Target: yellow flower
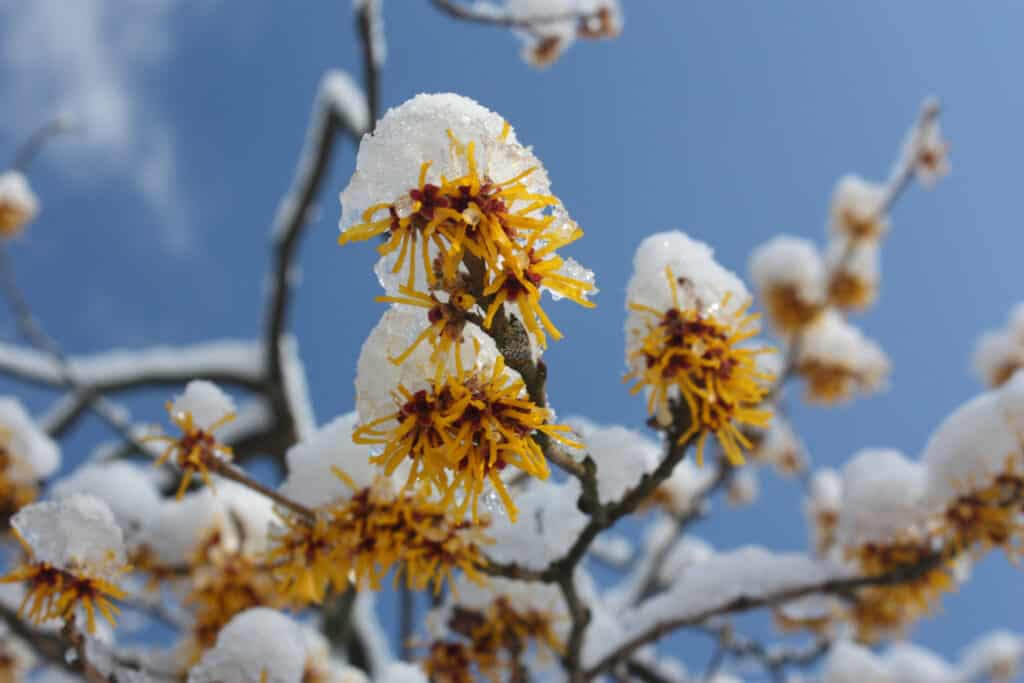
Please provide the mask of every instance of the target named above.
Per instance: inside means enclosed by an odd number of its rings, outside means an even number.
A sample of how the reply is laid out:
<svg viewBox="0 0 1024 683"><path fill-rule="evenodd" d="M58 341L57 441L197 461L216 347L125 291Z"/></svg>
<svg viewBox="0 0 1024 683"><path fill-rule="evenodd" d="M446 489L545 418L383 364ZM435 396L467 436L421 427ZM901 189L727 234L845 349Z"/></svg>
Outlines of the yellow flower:
<svg viewBox="0 0 1024 683"><path fill-rule="evenodd" d="M759 333L756 314L747 314L745 306L726 320L692 309L680 309L677 281L669 266L664 271L671 290L673 305L667 310L657 310L644 304L630 303L629 308L644 318L641 343L629 352L630 365L639 368L625 378L634 382L631 393L649 389L648 410L652 415L667 410L678 395L684 403L691 415L689 428L680 438L680 444L698 433L697 462L701 463L707 434L713 433L731 463L738 465L744 462L742 449L750 449L752 445L741 429L742 424L766 428L772 413L761 406L773 377L757 367L756 356L771 351L765 348L751 349L742 344ZM727 299L720 307L727 307Z"/></svg>
<svg viewBox="0 0 1024 683"><path fill-rule="evenodd" d="M460 370L446 377L439 366L430 388L411 392L401 383L393 397L397 411L358 427L353 434L353 442L384 448L371 461L384 467L389 476L406 460L412 460L406 486L419 482L442 495L441 505L451 505L460 491L464 495L455 512L460 517L470 508L474 522L478 521L478 501L489 481L499 495L510 517L515 520L516 508L501 478L501 473L508 465L540 479L546 479L549 473L547 462L533 434L539 432L573 447L583 447L564 436L568 426L549 424L550 411L537 406L527 398L523 381L506 376L504 359L499 355L490 373L473 373Z"/></svg>
<svg viewBox="0 0 1024 683"><path fill-rule="evenodd" d="M178 438L160 435L144 437L143 442L155 441L168 443L167 447L155 462L156 467L172 459L184 473L176 495L178 499L182 498L195 473L199 472L205 484L213 489L213 482L209 475L210 462L215 459L232 459L232 451L230 447L218 442L214 434L216 430L235 418L235 413L228 413L204 429L196 425L191 412L176 410L173 402L167 402L166 408L173 422L182 432Z"/></svg>
<svg viewBox="0 0 1024 683"><path fill-rule="evenodd" d="M458 350L458 345L463 342L463 331L468 319L468 314L477 302L470 294L456 285L447 288L448 294L446 301L441 301L436 295L422 293L401 284L398 296L385 296L377 297L377 302L382 302L426 308L429 324L402 353L390 359L393 364L399 365L405 361L422 342L428 341L435 349L432 359L436 361L441 360L454 349L454 359L457 364L461 363L462 355Z"/></svg>
<svg viewBox="0 0 1024 683"><path fill-rule="evenodd" d="M437 591L455 570L462 570L472 581L483 582L479 568L484 561L479 547L490 542L483 534L486 523L469 522L453 517L448 507L430 499L423 489L413 495L394 491L388 478L380 477L370 486L360 489L341 470L335 473L353 489L351 498L327 505L313 522L284 512L286 528L268 554L268 559L289 598L300 604L322 601L328 587L341 591L351 581L357 586L379 590L383 578L397 567L396 582L402 578L414 590L425 590L431 583Z"/></svg>
<svg viewBox="0 0 1024 683"><path fill-rule="evenodd" d="M28 557L26 563L0 578L0 583L26 583L25 594L18 610L19 617L26 616L32 623L41 624L50 619L67 619L72 617L76 608L81 607L85 612L88 633L95 633L97 610L112 625L116 625L116 616L120 610L111 600L124 598L125 592L103 576L113 571L119 573L127 571L128 567L112 567L96 568L78 567L62 569L43 562L33 562L33 550L15 529L15 535ZM111 552L110 562L115 560Z"/></svg>

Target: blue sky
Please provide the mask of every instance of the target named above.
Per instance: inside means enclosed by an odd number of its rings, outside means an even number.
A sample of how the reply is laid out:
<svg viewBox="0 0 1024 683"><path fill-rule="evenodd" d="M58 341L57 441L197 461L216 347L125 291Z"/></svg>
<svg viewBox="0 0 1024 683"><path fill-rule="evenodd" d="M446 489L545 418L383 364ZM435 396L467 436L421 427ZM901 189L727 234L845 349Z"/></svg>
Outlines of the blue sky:
<svg viewBox="0 0 1024 683"><path fill-rule="evenodd" d="M883 291L877 307L856 321L888 351L895 367L889 392L833 411L795 407L796 420L816 464L840 464L860 447L891 446L916 456L941 418L980 389L967 364L976 333L1001 324L1009 307L1024 298L1019 179L1024 150L1024 95L1019 76L1023 6L1004 0L985 3L625 0L626 30L615 42L578 44L549 71L537 72L518 60L516 40L504 31L455 23L431 9L425 0L387 0L385 12L389 52L383 84L384 105L394 105L419 92L456 91L504 115L545 163L558 193L587 234L570 253L596 271L601 293L595 311L557 303L549 311L567 336L548 351L551 397L559 412L640 426L643 404L629 397L621 384L624 291L634 247L648 233L677 227L713 245L722 263L744 275L751 248L781 231L823 240L828 197L835 179L848 171L882 179L922 98L935 93L944 104L943 127L952 143L953 174L930 193L915 187L898 205L883 253ZM73 352L255 335L259 325L270 223L281 194L289 185L320 75L333 66L359 73L358 51L348 2L274 3L81 0L0 0L0 92L10 104L0 118L0 153L9 156L31 129L59 110L76 110L88 130L54 142L32 168L31 179L44 207L38 222L12 249L22 283L49 332ZM292 320L306 363L320 421L352 408L355 363L361 342L380 314L370 246L336 247L337 196L352 171L354 149L345 142L302 250L303 278ZM916 640L951 656L968 640L996 624L1022 630L1017 571L1000 557L977 566L974 579L915 631ZM794 550L805 547L797 487L765 475L763 501L747 512L723 511L698 532L722 548L753 542ZM70 439L67 460L76 462L104 432L89 424ZM158 419L152 395L136 404L140 417ZM0 318L0 333L13 340L9 319Z"/></svg>

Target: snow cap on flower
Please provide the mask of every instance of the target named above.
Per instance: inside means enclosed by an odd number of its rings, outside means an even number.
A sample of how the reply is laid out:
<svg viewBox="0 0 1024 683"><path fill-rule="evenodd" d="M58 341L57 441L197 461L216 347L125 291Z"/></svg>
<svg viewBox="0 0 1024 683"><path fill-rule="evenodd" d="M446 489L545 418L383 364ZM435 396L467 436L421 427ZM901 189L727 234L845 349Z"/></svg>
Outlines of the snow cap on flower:
<svg viewBox="0 0 1024 683"><path fill-rule="evenodd" d="M143 530L148 528L161 505L161 497L150 468L144 468L125 462L116 462L87 464L78 468L70 475L56 482L51 492L54 499L64 499L79 494L88 494L98 497L106 503L129 541L134 540Z"/></svg>
<svg viewBox="0 0 1024 683"><path fill-rule="evenodd" d="M280 488L283 495L311 507L318 507L336 500L346 498L353 492L334 472L335 467L347 475L359 489L370 486L381 469L369 463L370 450L367 446L356 444L352 441L352 433L357 423L357 413L351 412L336 418L320 428L308 438L292 446L286 453L288 474Z"/></svg>
<svg viewBox="0 0 1024 683"><path fill-rule="evenodd" d="M812 536L812 541L819 556L825 556L834 545L837 527L842 504L842 480L838 472L830 468L820 468L812 475L803 507Z"/></svg>
<svg viewBox="0 0 1024 683"><path fill-rule="evenodd" d="M0 237L8 238L18 234L25 225L34 219L39 210L39 203L26 178L20 171L7 171L0 174Z"/></svg>
<svg viewBox="0 0 1024 683"><path fill-rule="evenodd" d="M832 196L830 229L834 234L855 240L876 240L884 234L888 228L888 218L883 213L888 193L887 186L867 181L857 175L845 175L838 181Z"/></svg>
<svg viewBox="0 0 1024 683"><path fill-rule="evenodd" d="M972 362L977 375L988 387L996 387L1008 380L1016 371L1024 366L1024 303L1019 303L1011 311L1005 328L986 332L979 337L975 345Z"/></svg>
<svg viewBox="0 0 1024 683"><path fill-rule="evenodd" d="M825 304L825 272L820 254L811 241L782 234L757 247L750 257L750 276L774 325L784 331L796 330L811 321Z"/></svg>
<svg viewBox="0 0 1024 683"><path fill-rule="evenodd" d="M253 608L237 614L218 634L216 646L205 652L200 662L189 671L188 683L254 683L260 681L267 683L293 683L302 680L305 664L305 651L300 626L280 612L264 608Z"/></svg>
<svg viewBox="0 0 1024 683"><path fill-rule="evenodd" d="M406 350L427 324L426 318L415 309L395 305L386 311L363 345L357 365L356 388L356 405L360 423L364 424L395 413L396 407L393 392L400 383L411 393L428 388L438 374L438 360L447 373L454 375L456 370L453 351L442 359L432 359L432 349L426 344L419 345L413 353L398 366L390 360ZM474 325L465 327L465 341L457 346L462 366L468 372L474 371L484 374L491 373L499 355L493 340ZM518 373L506 367L504 371L508 378L518 378Z"/></svg>
<svg viewBox="0 0 1024 683"><path fill-rule="evenodd" d="M44 432L35 423L18 400L12 397L0 397L0 446L19 465L11 471L34 480L44 479L52 474L59 468L61 460L59 445Z"/></svg>
<svg viewBox="0 0 1024 683"><path fill-rule="evenodd" d="M727 499L730 505L740 507L750 505L756 502L760 493L760 485L757 471L752 468L744 468L735 473L728 483L727 490Z"/></svg>
<svg viewBox="0 0 1024 683"><path fill-rule="evenodd" d="M229 527L226 503L206 487L177 499L163 500L153 516L148 529L142 534L141 543L152 552L158 563L171 566L187 564L200 543L215 530L224 530Z"/></svg>
<svg viewBox="0 0 1024 683"><path fill-rule="evenodd" d="M849 323L836 311L827 311L803 334L797 355L797 370L807 381L807 395L810 400L827 403L848 400L858 391L871 392L884 388L889 368L889 359L877 343L865 337L859 329Z"/></svg>
<svg viewBox="0 0 1024 683"><path fill-rule="evenodd" d="M997 389L980 395L968 401L947 417L932 435L924 451L923 462L928 472L928 496L930 504L940 509L958 497L988 486L1001 474L1015 467L1018 473L1024 464L1024 372L1018 372L1013 378Z"/></svg>
<svg viewBox="0 0 1024 683"><path fill-rule="evenodd" d="M751 453L752 459L760 463L773 465L781 474L790 475L803 471L807 467L808 458L805 446L790 424L787 420L776 417L768 428L758 439L756 447Z"/></svg>
<svg viewBox="0 0 1024 683"><path fill-rule="evenodd" d="M682 310L695 310L721 319L735 313L750 303L751 297L743 282L734 274L723 267L714 258L714 252L707 244L693 239L679 230L653 234L642 241L634 255L632 275L627 288L627 301L661 311L667 310L673 306L672 292L666 277L666 268L670 269L678 285L679 305ZM630 326L627 322L627 334L631 334Z"/></svg>
<svg viewBox="0 0 1024 683"><path fill-rule="evenodd" d="M927 475L923 466L909 460L899 451L888 449L866 449L858 452L844 467L842 474L842 502L839 519L838 540L846 548L855 548L868 543L885 544L905 539L917 530L916 526L926 515L923 501Z"/></svg>
<svg viewBox="0 0 1024 683"><path fill-rule="evenodd" d="M586 525L588 517L578 510L577 502L581 491L575 479L557 483L550 481L532 480L526 490L517 494L516 503L519 510L519 520L513 523L507 516L497 515L487 533L495 542L487 551L490 558L497 562L512 562L534 569L542 569L565 553L565 549L571 547L577 536Z"/></svg>
<svg viewBox="0 0 1024 683"><path fill-rule="evenodd" d="M200 429L207 430L213 425L227 416L236 412L236 407L232 398L211 382L203 380L195 380L188 383L184 393L176 397L171 408L173 414L191 414L194 425Z"/></svg>
<svg viewBox="0 0 1024 683"><path fill-rule="evenodd" d="M31 504L12 517L11 525L32 551L34 562L45 563L56 568L72 572L85 567L91 572L100 574L120 568L125 561L123 535L106 503L94 496L78 494L59 501L49 501Z"/></svg>
<svg viewBox="0 0 1024 683"><path fill-rule="evenodd" d="M849 244L843 239L832 241L826 252L825 259L829 274L828 297L831 303L845 310L863 310L872 304L877 296L880 274L880 248L877 242L856 242Z"/></svg>
<svg viewBox="0 0 1024 683"><path fill-rule="evenodd" d="M714 475L712 471L706 468L699 468L689 459L684 459L673 469L672 473L656 490L651 500L661 505L672 515L681 515L691 510L699 498L702 491L707 487Z"/></svg>
<svg viewBox="0 0 1024 683"><path fill-rule="evenodd" d="M503 118L469 98L450 93L438 94L421 94L388 111L377 123L373 133L364 136L360 144L353 176L341 194L342 214L340 225L342 231L360 222L365 211L374 205L406 198L410 190L416 188L422 163L431 162L426 179L428 183L440 184L441 177L456 178L466 173L463 159L452 154L448 131L465 144L474 142L477 164L482 173L498 183L510 179L532 168L536 169L523 181L530 191L540 194L550 194L550 184L542 165L529 149L519 143L513 129L503 136L506 124Z"/></svg>

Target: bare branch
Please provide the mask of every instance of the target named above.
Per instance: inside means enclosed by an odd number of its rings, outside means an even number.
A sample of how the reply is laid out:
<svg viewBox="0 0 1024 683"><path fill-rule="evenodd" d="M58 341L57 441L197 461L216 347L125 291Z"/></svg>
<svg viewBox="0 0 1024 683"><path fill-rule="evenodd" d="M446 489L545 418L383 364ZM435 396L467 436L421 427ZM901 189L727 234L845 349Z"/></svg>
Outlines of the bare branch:
<svg viewBox="0 0 1024 683"><path fill-rule="evenodd" d="M569 21L587 22L598 19L602 11L600 7L590 12L566 12L543 15L521 15L504 11L500 8L482 3L471 5L462 4L454 0L431 0L433 5L443 13L455 19L486 25L509 28L516 28L534 32L546 25Z"/></svg>
<svg viewBox="0 0 1024 683"><path fill-rule="evenodd" d="M369 115L368 128L372 128L380 113L380 88L381 74L384 58L384 49L382 23L379 0L360 0L356 4L356 27L360 40L364 73L364 83Z"/></svg>

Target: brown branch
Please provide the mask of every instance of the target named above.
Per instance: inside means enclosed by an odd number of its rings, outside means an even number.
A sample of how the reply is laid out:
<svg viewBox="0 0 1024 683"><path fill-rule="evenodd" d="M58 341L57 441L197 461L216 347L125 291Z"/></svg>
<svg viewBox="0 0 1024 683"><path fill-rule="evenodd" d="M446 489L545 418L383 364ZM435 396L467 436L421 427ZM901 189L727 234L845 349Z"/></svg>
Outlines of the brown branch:
<svg viewBox="0 0 1024 683"><path fill-rule="evenodd" d="M788 648L770 648L755 640L736 635L731 625L727 624L716 628L702 628L698 630L716 639L716 649L735 658L756 660L766 671L776 674L789 667L807 667L816 663L832 647L832 641L825 638L819 638L811 646L798 649Z"/></svg>
<svg viewBox="0 0 1024 683"><path fill-rule="evenodd" d="M312 509L251 478L247 473L218 457L212 456L203 460L210 471L232 481L240 484L266 497L275 503L310 520L315 519L317 513Z"/></svg>
<svg viewBox="0 0 1024 683"><path fill-rule="evenodd" d="M384 47L382 43L380 9L379 0L361 0L357 3L356 14L356 29L360 40L365 87L369 115L368 124L371 131L380 114L380 86Z"/></svg>
<svg viewBox="0 0 1024 683"><path fill-rule="evenodd" d="M67 660L65 656L67 645L61 637L52 631L45 631L31 627L17 616L16 611L5 605L0 604L0 618L13 635L30 647L39 658L70 673L76 674L80 671L78 667Z"/></svg>

